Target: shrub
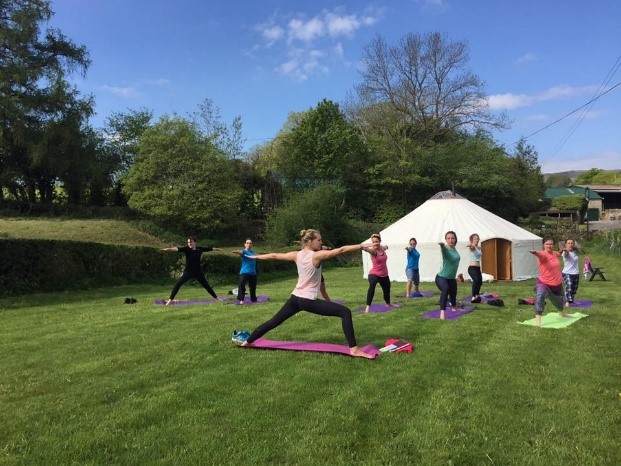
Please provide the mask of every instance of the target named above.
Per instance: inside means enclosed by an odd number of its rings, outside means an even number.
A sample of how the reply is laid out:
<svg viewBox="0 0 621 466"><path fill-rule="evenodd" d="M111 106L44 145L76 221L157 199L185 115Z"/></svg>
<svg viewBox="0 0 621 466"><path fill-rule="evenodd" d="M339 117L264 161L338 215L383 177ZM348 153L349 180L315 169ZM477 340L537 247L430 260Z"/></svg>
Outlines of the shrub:
<svg viewBox="0 0 621 466"><path fill-rule="evenodd" d="M320 230L327 244L343 245L350 241L353 234L351 226L347 221L343 190L331 185L323 184L297 195L290 200L285 207L280 208L268 217L266 228L267 240L274 244L291 245L293 241L298 240L300 231L311 228Z"/></svg>

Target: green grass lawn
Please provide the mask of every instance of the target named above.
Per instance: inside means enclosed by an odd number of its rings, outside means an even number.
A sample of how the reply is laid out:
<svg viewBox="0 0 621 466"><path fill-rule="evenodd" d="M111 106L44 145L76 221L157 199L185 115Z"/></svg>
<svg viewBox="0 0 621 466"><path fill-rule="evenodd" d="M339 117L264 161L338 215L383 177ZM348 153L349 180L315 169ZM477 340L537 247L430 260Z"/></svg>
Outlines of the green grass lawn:
<svg viewBox="0 0 621 466"><path fill-rule="evenodd" d="M0 464L245 464L354 465L406 464L429 465L621 465L621 346L619 342L619 257L601 257L609 281L580 282L579 298L595 300L589 316L562 330L541 329L517 324L533 317L533 306L517 306L517 298L532 296L533 282L484 284L484 290L500 293L507 307L479 306L477 310L454 322L420 319L422 313L437 307L437 297L407 301L402 308L383 314L353 314L359 343L381 345L392 336L412 341L416 347L412 354L384 354L372 361L336 355L244 349L230 345L232 329L251 329L271 316L288 297L294 285L294 277L271 280L260 276L259 293L272 298L267 304L240 307L222 303L189 307L154 306L153 301L167 296L173 284L136 286L67 293L30 295L3 300L0 305ZM344 343L339 320L300 313L267 336L274 339ZM325 273L331 298L344 300L353 309L363 305L367 286L359 268L330 268ZM178 299L204 298L207 294L197 286L182 287ZM236 284L212 281L217 292L222 295ZM393 295L404 292L404 284L393 283ZM467 283L459 288L460 298L470 293ZM123 305L126 296L136 297L138 304ZM429 282L421 289L435 290Z"/></svg>

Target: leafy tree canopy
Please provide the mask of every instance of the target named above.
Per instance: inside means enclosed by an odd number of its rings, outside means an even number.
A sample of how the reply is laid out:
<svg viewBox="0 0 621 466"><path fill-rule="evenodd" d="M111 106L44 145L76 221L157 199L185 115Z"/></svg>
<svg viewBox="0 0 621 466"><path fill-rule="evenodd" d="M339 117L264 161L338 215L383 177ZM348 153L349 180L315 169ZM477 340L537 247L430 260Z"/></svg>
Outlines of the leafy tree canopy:
<svg viewBox="0 0 621 466"><path fill-rule="evenodd" d="M146 130L141 137L138 155L127 176L125 186L129 206L147 215L165 221L177 222L187 227L202 230L220 230L230 225L230 219L236 215L241 195L241 189L235 181L232 166L227 159L213 144L208 137L202 134L194 123L178 117L162 117L159 122Z"/></svg>

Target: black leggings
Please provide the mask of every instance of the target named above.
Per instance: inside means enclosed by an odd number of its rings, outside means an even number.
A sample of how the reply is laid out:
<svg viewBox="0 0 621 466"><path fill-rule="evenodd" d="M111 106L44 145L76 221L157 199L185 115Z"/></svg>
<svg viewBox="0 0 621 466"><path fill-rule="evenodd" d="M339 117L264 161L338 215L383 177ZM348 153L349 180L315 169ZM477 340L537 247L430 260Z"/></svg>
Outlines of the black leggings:
<svg viewBox="0 0 621 466"><path fill-rule="evenodd" d="M468 266L468 273L472 280L472 296L473 298L481 294L480 293L482 282L482 274L480 266Z"/></svg>
<svg viewBox="0 0 621 466"><path fill-rule="evenodd" d="M445 310L448 302L450 301L451 304L454 308L457 304L457 283L456 279L449 279L436 275L435 279L435 283L441 292L439 305L441 310Z"/></svg>
<svg viewBox="0 0 621 466"><path fill-rule="evenodd" d="M374 297L376 285L379 283L382 289L383 293L383 297L386 304L390 304L390 294L391 284L390 280L388 276L384 277L380 277L373 274L368 275L369 287L367 293L367 297L366 304L371 305Z"/></svg>
<svg viewBox="0 0 621 466"><path fill-rule="evenodd" d="M275 328L294 315L301 311L305 311L324 316L340 317L342 320L342 328L346 338L349 348L357 346L354 331L352 317L350 309L338 303L320 300L313 300L299 297L292 295L289 299L275 315L271 319L260 325L254 330L247 341L251 343L258 339L271 330Z"/></svg>
<svg viewBox="0 0 621 466"><path fill-rule="evenodd" d="M243 301L246 293L246 282L249 286L250 298L252 303L257 301L256 291L257 285L257 274L240 274L238 288L237 301Z"/></svg>
<svg viewBox="0 0 621 466"><path fill-rule="evenodd" d="M205 277L202 271L195 272L189 271L184 271L182 275L178 280L174 286L171 292L169 299L173 300L179 290L181 286L193 278L196 279L213 298L217 299L217 295L211 287Z"/></svg>

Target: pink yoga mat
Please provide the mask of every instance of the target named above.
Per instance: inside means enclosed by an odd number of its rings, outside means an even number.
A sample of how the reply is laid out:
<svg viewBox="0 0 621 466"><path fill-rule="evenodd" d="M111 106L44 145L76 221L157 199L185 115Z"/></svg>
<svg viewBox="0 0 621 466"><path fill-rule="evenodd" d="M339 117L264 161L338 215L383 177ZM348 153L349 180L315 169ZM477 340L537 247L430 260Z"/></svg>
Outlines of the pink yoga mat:
<svg viewBox="0 0 621 466"><path fill-rule="evenodd" d="M423 295L421 296L412 296L412 294L410 294L410 298L415 298L413 299L424 297L429 297L434 295L435 293L432 291L422 291L419 293ZM404 298L407 296L404 294L400 294L402 295L396 295L397 298Z"/></svg>
<svg viewBox="0 0 621 466"><path fill-rule="evenodd" d="M175 300L170 303L169 306L186 306L191 305L208 304L218 302L218 300L211 298L213 299L195 300L189 300L185 301L181 300ZM157 305L164 305L167 300L156 300L154 303ZM222 300L226 302L229 298L223 296Z"/></svg>
<svg viewBox="0 0 621 466"><path fill-rule="evenodd" d="M260 338L250 345L248 346L242 346L242 348L269 349L278 350L301 351L342 354L350 357L349 346L343 345L326 343L308 342L277 341ZM376 357L380 354L378 348L371 344L361 347L361 350Z"/></svg>
<svg viewBox="0 0 621 466"><path fill-rule="evenodd" d="M467 306L467 307L455 311L451 310L445 310L445 320L453 320L457 319L462 316L475 310L475 306ZM422 315L421 317L431 319L440 319L440 309L436 309L428 312Z"/></svg>
<svg viewBox="0 0 621 466"><path fill-rule="evenodd" d="M371 304L369 309L369 313L385 313L400 308L402 305L397 303L395 306L390 306L384 303L382 304ZM367 306L363 306L354 310L354 312L364 313Z"/></svg>
<svg viewBox="0 0 621 466"><path fill-rule="evenodd" d="M233 304L238 305L251 305L263 303L267 302L270 298L267 296L257 296L257 301L253 303L249 297L245 297L242 304L236 299L232 302Z"/></svg>

